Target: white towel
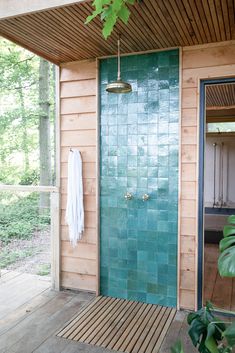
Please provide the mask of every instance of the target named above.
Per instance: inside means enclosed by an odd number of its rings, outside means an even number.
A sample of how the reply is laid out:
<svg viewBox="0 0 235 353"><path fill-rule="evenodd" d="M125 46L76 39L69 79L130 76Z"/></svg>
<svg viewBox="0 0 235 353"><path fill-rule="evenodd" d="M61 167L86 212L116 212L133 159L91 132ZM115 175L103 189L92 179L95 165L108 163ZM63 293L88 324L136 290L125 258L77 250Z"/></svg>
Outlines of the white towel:
<svg viewBox="0 0 235 353"><path fill-rule="evenodd" d="M77 150L72 150L69 152L68 165L68 174L67 197L67 203L65 219L69 227L69 236L71 244L75 247L77 243L82 237L84 229L84 217L83 194L82 167L82 161L80 152Z"/></svg>

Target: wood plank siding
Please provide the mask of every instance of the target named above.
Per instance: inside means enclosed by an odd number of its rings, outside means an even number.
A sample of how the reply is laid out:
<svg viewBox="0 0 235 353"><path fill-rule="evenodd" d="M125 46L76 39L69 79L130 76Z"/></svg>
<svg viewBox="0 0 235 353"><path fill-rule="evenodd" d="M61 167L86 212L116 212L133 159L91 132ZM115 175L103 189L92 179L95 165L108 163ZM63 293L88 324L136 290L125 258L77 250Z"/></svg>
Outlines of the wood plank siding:
<svg viewBox="0 0 235 353"><path fill-rule="evenodd" d="M197 228L198 216L198 157L199 145L198 140L199 118L199 85L200 79L217 78L235 76L235 44L227 43L228 44L221 43L214 46L186 47L182 49L182 99L181 156L181 168L182 172L181 185L181 205L180 228L180 281L179 285L180 291L180 304L181 308L194 309L197 305L197 256L198 232Z"/></svg>
<svg viewBox="0 0 235 353"><path fill-rule="evenodd" d="M69 63L61 66L60 73L60 109L61 117L60 121L61 133L61 283L62 287L94 291L96 290L97 274L97 249L96 204L96 121L97 117L96 110L96 60ZM85 226L84 237L75 249L70 244L68 234L68 228L64 220L67 198L67 165L69 150L71 148L77 148L82 152L83 166L84 190Z"/></svg>

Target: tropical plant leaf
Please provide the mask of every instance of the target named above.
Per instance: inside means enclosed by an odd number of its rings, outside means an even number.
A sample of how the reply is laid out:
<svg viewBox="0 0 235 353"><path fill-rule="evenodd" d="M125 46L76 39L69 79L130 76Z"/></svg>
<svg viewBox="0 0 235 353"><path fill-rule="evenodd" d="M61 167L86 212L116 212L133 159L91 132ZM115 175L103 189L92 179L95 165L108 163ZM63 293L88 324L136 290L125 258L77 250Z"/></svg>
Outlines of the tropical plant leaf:
<svg viewBox="0 0 235 353"><path fill-rule="evenodd" d="M223 229L223 233L224 237L227 237L231 235L235 235L235 226L231 225L225 225Z"/></svg>
<svg viewBox="0 0 235 353"><path fill-rule="evenodd" d="M208 350L212 353L219 353L217 346L217 343L214 337L214 336L216 332L216 326L212 321L207 327L207 336L205 340L205 345Z"/></svg>
<svg viewBox="0 0 235 353"><path fill-rule="evenodd" d="M233 245L235 245L235 236L228 236L230 237L226 237L221 240L219 246L220 252L222 252Z"/></svg>
<svg viewBox="0 0 235 353"><path fill-rule="evenodd" d="M234 347L235 345L235 321L229 326L228 327L223 333L223 337L225 337L228 343L231 347Z"/></svg>
<svg viewBox="0 0 235 353"><path fill-rule="evenodd" d="M235 277L235 246L232 246L221 253L218 260L218 268L219 272L222 277Z"/></svg>
<svg viewBox="0 0 235 353"><path fill-rule="evenodd" d="M206 329L206 325L201 321L196 319L192 321L190 328L188 332L189 335L191 339L193 344L195 347L200 343L201 339L201 335L205 332Z"/></svg>
<svg viewBox="0 0 235 353"><path fill-rule="evenodd" d="M187 317L187 322L190 326L192 322L195 318L199 317L199 316L198 312L191 312L193 313L189 313Z"/></svg>
<svg viewBox="0 0 235 353"><path fill-rule="evenodd" d="M228 223L230 224L234 224L235 226L235 215L230 215L228 218Z"/></svg>
<svg viewBox="0 0 235 353"><path fill-rule="evenodd" d="M171 347L171 353L184 353L183 347L181 341L177 341L173 347Z"/></svg>

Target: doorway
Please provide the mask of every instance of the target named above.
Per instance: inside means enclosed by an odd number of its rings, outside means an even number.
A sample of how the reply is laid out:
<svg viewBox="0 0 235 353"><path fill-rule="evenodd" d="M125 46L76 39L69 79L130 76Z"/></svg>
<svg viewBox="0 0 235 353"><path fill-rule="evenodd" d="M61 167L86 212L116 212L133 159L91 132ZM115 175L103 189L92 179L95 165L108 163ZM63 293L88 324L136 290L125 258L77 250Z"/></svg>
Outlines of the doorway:
<svg viewBox="0 0 235 353"><path fill-rule="evenodd" d="M224 80L201 81L201 121L200 138L201 146L200 145L199 213L199 307L206 305L207 300L211 302L215 308L219 310L235 312L235 278L221 277L218 271L218 259L220 254L219 245L220 241L223 237L223 229L227 222L229 215L235 214L235 186L234 182L235 178L235 79L226 79Z"/></svg>

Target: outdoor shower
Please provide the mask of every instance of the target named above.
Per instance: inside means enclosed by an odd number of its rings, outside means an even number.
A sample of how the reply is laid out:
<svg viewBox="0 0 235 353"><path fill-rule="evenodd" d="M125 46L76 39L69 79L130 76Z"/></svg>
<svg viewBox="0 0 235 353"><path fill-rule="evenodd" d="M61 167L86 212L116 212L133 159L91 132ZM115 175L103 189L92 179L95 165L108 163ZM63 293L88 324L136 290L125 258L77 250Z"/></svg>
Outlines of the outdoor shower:
<svg viewBox="0 0 235 353"><path fill-rule="evenodd" d="M228 162L229 150L227 145L223 142L214 142L213 145L213 207L226 207L228 198L228 170L229 166Z"/></svg>

